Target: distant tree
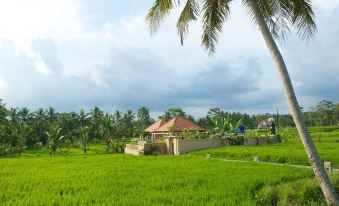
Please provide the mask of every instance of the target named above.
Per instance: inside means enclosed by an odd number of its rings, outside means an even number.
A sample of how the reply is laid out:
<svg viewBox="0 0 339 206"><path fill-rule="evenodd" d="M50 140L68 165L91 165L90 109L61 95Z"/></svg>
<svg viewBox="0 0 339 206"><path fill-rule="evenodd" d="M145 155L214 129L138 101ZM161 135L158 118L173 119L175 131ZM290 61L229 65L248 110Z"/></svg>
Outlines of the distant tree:
<svg viewBox="0 0 339 206"><path fill-rule="evenodd" d="M9 112L9 118L10 122L14 124L18 122L19 121L18 110L17 108L11 108Z"/></svg>
<svg viewBox="0 0 339 206"><path fill-rule="evenodd" d="M105 140L106 146L106 152L108 153L112 152L113 135L114 125L113 120L111 116L112 115L107 114L103 117L102 122L102 124L100 124L99 129L100 130L98 130L101 137Z"/></svg>
<svg viewBox="0 0 339 206"><path fill-rule="evenodd" d="M78 122L80 127L83 127L87 125L88 121L87 116L88 118L88 114L86 113L85 112L83 109L81 109L78 116L77 115L77 120Z"/></svg>
<svg viewBox="0 0 339 206"><path fill-rule="evenodd" d="M55 125L51 125L49 131L46 131L45 133L48 138L48 144L47 142L48 148L49 150L50 148L51 154L55 155L56 151L61 143L62 143L64 136L62 134L62 127L61 129L58 125L54 124Z"/></svg>
<svg viewBox="0 0 339 206"><path fill-rule="evenodd" d="M40 108L35 112L34 112L33 116L34 118L33 123L36 130L36 132L38 136L38 141L40 141L45 145L47 143L47 139L44 136L44 131L47 126L48 123L46 117L46 111L44 109Z"/></svg>
<svg viewBox="0 0 339 206"><path fill-rule="evenodd" d="M56 122L58 117L58 113L56 112L55 108L51 107L49 107L46 112L48 124L51 125Z"/></svg>
<svg viewBox="0 0 339 206"><path fill-rule="evenodd" d="M32 115L29 110L29 109L25 107L21 109L20 109L18 113L19 118L21 123L27 123L30 119L32 116Z"/></svg>
<svg viewBox="0 0 339 206"><path fill-rule="evenodd" d="M83 127L80 127L78 132L79 136L78 134L78 140L85 154L87 154L89 144L92 139L91 137L90 139L89 132L90 128L87 126Z"/></svg>
<svg viewBox="0 0 339 206"><path fill-rule="evenodd" d="M336 113L335 115L336 106L333 102L326 100L322 100L316 105L315 109L317 110L318 116L322 126L325 125L332 125L336 124Z"/></svg>
<svg viewBox="0 0 339 206"><path fill-rule="evenodd" d="M7 122L7 119L6 118L9 113L9 112L6 108L5 104L2 103L2 99L0 99L0 124L4 124L2 123Z"/></svg>
<svg viewBox="0 0 339 206"><path fill-rule="evenodd" d="M135 114L132 110L128 110L123 116L121 120L121 122L125 136L126 137L128 138L136 136L135 135L135 129L136 131L135 122Z"/></svg>
<svg viewBox="0 0 339 206"><path fill-rule="evenodd" d="M25 144L27 139L29 135L31 135L33 131L31 127L26 123L21 123L17 124L13 124L9 127L11 127L11 136L14 138L15 150L20 157L21 155L21 154L24 150Z"/></svg>
<svg viewBox="0 0 339 206"><path fill-rule="evenodd" d="M181 116L186 117L186 114L181 108L177 107L175 108L171 108L167 110L164 111L164 114L159 117L159 118L163 119L167 121L176 116Z"/></svg>
<svg viewBox="0 0 339 206"><path fill-rule="evenodd" d="M137 112L137 127L139 132L142 137L144 136L144 132L145 128L151 124L152 120L149 113L149 109L143 106L144 107L139 108Z"/></svg>
<svg viewBox="0 0 339 206"><path fill-rule="evenodd" d="M96 106L91 110L90 115L91 115L90 118L90 122L93 128L93 132L94 138L98 138L98 132L99 124L100 124L103 117L103 111L98 107Z"/></svg>
<svg viewBox="0 0 339 206"><path fill-rule="evenodd" d="M72 113L63 113L59 115L59 125L62 129L62 133L65 139L67 139L73 144L75 144L76 139L76 129L78 128L79 124L77 120L78 117L76 113L74 112L70 112Z"/></svg>
<svg viewBox="0 0 339 206"><path fill-rule="evenodd" d="M122 113L118 110L113 113L113 119L112 119L114 126L115 137L117 138L121 138L123 135L124 137L123 132L124 130L122 122Z"/></svg>

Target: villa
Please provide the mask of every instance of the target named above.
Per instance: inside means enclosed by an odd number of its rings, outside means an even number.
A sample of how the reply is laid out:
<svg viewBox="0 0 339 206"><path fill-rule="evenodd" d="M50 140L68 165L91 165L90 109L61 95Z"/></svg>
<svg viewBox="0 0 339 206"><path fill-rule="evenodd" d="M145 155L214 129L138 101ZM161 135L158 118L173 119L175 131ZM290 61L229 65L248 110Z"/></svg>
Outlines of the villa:
<svg viewBox="0 0 339 206"><path fill-rule="evenodd" d="M177 116L166 122L165 120L161 119L160 119L145 129L145 132L151 133L152 141L154 141L159 137L180 137L180 133L186 131L192 131L203 132L206 130L205 129L196 124L182 116Z"/></svg>

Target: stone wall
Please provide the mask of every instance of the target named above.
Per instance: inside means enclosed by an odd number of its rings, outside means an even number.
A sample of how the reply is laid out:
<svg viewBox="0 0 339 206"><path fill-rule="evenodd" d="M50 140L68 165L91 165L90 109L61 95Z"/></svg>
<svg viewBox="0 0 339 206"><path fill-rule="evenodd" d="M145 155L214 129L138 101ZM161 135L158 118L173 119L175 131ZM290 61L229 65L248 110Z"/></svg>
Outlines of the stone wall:
<svg viewBox="0 0 339 206"><path fill-rule="evenodd" d="M184 154L191 151L196 150L203 149L214 148L224 146L230 145L229 144L228 140L224 139L200 139L184 140L180 138L175 138L174 140L173 138L174 151L174 155Z"/></svg>
<svg viewBox="0 0 339 206"><path fill-rule="evenodd" d="M154 154L152 155L165 154L178 155L187 153L191 151L203 149L213 148L225 146L229 146L229 140L225 139L194 139L172 138L167 138L164 143L148 143L144 141L139 141L137 145L126 144L125 150L125 154L141 155L142 154ZM256 138L257 137L249 137L245 138L244 143L246 145L252 145L276 143L280 143L281 141L280 137L276 135L272 135L272 136Z"/></svg>
<svg viewBox="0 0 339 206"><path fill-rule="evenodd" d="M139 154L140 152L139 147L140 147L139 145L127 144L126 145L124 152L126 154L140 155Z"/></svg>

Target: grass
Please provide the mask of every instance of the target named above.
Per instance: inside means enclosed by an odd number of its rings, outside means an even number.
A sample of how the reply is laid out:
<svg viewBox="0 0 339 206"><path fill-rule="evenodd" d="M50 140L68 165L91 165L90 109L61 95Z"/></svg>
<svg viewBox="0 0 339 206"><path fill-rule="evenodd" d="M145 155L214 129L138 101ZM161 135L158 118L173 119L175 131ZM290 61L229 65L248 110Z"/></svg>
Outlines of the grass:
<svg viewBox="0 0 339 206"><path fill-rule="evenodd" d="M254 156L259 156L260 161L304 165L309 165L307 157L303 146L299 138L295 128L289 128L284 131L284 138L283 136L284 143L280 144L264 145L242 146L223 147L211 149L190 152L193 155L198 155L205 156L208 152L215 158L229 159L246 160L252 161ZM311 135L314 140L317 149L323 161L332 161L335 168L339 168L339 127L317 127L315 128L310 128Z"/></svg>
<svg viewBox="0 0 339 206"><path fill-rule="evenodd" d="M212 157L229 159L252 160L254 155L258 155L262 161L308 165L306 155L294 128L284 129L284 143L273 145L249 146L236 146L197 151L185 156L133 156L118 154L105 154L105 144L92 144L86 156L80 148L70 148L64 147L58 150L56 156L50 156L48 150L34 149L25 150L19 159L16 154L8 154L0 156L0 205L139 205L262 205L325 205L324 199L311 170L307 168L298 168L286 165L272 165L256 163L228 162L202 157L207 153L211 153ZM321 157L326 160L333 161L337 168L339 164L339 127L310 128ZM332 173L331 178L339 194L339 173Z"/></svg>
<svg viewBox="0 0 339 206"><path fill-rule="evenodd" d="M265 165L252 163L234 163L192 156L142 156L116 155L85 155L27 158L0 158L0 199L1 205L116 205L255 205L259 202L268 201L263 191L267 187L272 187L283 184L296 182L301 180L313 182L313 175L311 170L303 168L295 168L288 166ZM322 203L321 194L319 199L313 197L312 201Z"/></svg>

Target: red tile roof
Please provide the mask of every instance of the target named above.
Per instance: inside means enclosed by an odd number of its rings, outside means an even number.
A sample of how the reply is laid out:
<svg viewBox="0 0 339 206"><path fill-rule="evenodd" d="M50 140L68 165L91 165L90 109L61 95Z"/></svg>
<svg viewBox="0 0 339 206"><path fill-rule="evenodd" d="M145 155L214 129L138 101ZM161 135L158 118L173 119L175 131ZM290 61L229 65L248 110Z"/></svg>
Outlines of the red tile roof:
<svg viewBox="0 0 339 206"><path fill-rule="evenodd" d="M155 122L147 128L146 127L145 132L151 132L149 133L155 132L155 131L166 123L166 121L162 119L159 119L159 120Z"/></svg>
<svg viewBox="0 0 339 206"><path fill-rule="evenodd" d="M159 127L155 132L170 132L170 128L174 126L175 125L176 127L174 131L176 132L180 132L186 130L201 131L205 131L205 129L201 127L196 124L185 118L180 116L176 116L165 124Z"/></svg>

